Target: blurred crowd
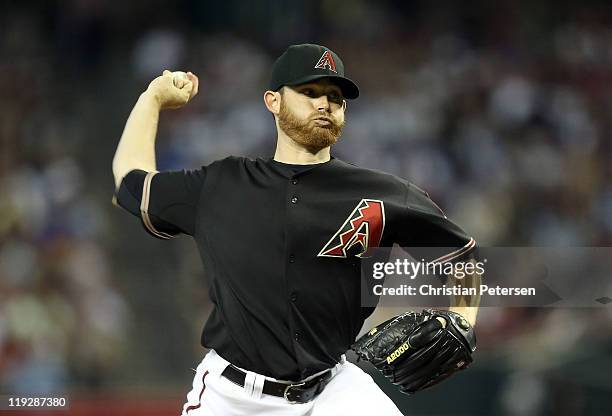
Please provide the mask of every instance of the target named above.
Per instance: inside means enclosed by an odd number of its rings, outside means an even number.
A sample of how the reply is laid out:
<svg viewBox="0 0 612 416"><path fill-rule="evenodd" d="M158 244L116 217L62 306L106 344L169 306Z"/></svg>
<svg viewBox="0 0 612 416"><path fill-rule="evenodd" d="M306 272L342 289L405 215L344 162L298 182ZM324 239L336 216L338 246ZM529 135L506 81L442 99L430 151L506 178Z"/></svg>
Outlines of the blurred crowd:
<svg viewBox="0 0 612 416"><path fill-rule="evenodd" d="M131 107L150 80L164 69L190 70L200 76L200 95L184 109L162 114L158 139L159 169L193 168L228 155L271 156L276 132L261 99L272 62L289 43L315 42L327 45L342 57L349 75L361 88L361 98L348 104L346 128L334 154L345 161L394 173L426 189L451 218L487 246L612 246L612 9L603 2L496 2L495 8L482 1L464 7L449 1L436 6L423 2L310 1L253 3L226 1L221 4L194 1L130 3L99 0L73 0L62 2L30 1L6 6L0 17L0 359L0 392L50 392L69 388L94 391L124 384L175 383L186 388L191 378L182 371L199 356L198 333L209 309L197 254L188 241L165 243L148 238L135 220L112 207L111 157ZM472 377L473 384L486 377L502 387L491 393L500 414L588 414L600 396L612 393L612 383L595 363L612 352L611 314L605 310L490 310L481 313L482 364ZM567 384L568 372L560 369L577 361L592 365ZM556 400L570 397L576 408L557 409ZM602 379L594 389L585 373Z"/></svg>

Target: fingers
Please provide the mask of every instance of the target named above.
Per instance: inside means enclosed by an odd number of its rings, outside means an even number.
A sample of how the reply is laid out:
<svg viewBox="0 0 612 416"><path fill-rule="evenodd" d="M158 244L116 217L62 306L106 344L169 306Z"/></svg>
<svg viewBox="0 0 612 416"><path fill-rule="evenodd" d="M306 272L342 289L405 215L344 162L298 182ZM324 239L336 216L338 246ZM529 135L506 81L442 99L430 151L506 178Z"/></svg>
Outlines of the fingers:
<svg viewBox="0 0 612 416"><path fill-rule="evenodd" d="M197 92L198 78L190 72L186 77L175 76L176 74L169 70L164 70L161 76L151 83L150 88L154 88L159 99L162 108L173 109L180 108L190 101Z"/></svg>
<svg viewBox="0 0 612 416"><path fill-rule="evenodd" d="M182 95L185 100L185 103L191 99L194 86L193 82L189 80L185 80L187 81L183 81L183 85L180 88Z"/></svg>
<svg viewBox="0 0 612 416"><path fill-rule="evenodd" d="M435 319L436 320L429 320L422 324L410 335L409 340L410 345L415 348L419 348L430 343L434 339L439 336L441 332L442 324L439 320Z"/></svg>
<svg viewBox="0 0 612 416"><path fill-rule="evenodd" d="M187 72L187 76L192 83L193 85L190 98L192 98L198 93L199 87L199 79L196 75L191 72Z"/></svg>
<svg viewBox="0 0 612 416"><path fill-rule="evenodd" d="M446 322L445 318L439 316L435 318L441 323L442 327L442 328L446 328L446 326L447 322Z"/></svg>
<svg viewBox="0 0 612 416"><path fill-rule="evenodd" d="M188 85L190 85L189 89L189 93L190 93L188 98L189 100L195 96L198 92L199 86L199 79L196 75L189 71L190 72L186 72L187 78L177 78L174 82L175 86L180 89L184 89ZM173 75L171 71L170 73L171 77ZM164 75L166 75L166 71L164 71Z"/></svg>

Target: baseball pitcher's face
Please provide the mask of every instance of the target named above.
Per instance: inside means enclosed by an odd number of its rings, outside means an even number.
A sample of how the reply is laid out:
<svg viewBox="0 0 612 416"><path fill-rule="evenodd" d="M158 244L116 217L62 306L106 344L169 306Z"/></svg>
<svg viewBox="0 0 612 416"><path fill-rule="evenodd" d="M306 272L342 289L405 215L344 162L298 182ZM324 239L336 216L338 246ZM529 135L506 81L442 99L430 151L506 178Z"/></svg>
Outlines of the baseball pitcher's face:
<svg viewBox="0 0 612 416"><path fill-rule="evenodd" d="M292 139L312 152L316 152L337 142L345 123L344 114L346 103L338 86L326 79L297 86L284 88L281 100L278 121L279 127Z"/></svg>

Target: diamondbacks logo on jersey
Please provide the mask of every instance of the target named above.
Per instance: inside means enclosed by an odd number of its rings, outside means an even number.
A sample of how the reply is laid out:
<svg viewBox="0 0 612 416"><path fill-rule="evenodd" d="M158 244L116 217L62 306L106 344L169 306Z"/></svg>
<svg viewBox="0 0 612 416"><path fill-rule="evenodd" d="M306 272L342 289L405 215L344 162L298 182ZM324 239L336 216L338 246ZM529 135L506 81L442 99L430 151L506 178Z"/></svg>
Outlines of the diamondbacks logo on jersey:
<svg viewBox="0 0 612 416"><path fill-rule="evenodd" d="M333 72L337 72L335 62L332 55L330 51L325 51L318 61L314 68L319 69L323 69L327 68Z"/></svg>
<svg viewBox="0 0 612 416"><path fill-rule="evenodd" d="M385 214L383 201L379 200L366 199L362 199L340 228L319 253L318 257L331 257L346 258L350 255L354 255L360 257L367 257L369 249L380 246L380 244L385 224Z"/></svg>

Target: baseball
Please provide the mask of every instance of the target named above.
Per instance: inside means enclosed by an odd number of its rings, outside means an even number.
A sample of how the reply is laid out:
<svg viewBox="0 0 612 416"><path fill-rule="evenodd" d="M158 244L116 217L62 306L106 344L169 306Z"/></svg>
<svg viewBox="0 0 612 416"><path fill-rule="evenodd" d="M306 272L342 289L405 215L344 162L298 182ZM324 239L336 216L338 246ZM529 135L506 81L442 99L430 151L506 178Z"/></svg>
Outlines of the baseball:
<svg viewBox="0 0 612 416"><path fill-rule="evenodd" d="M180 84L181 88L183 86L179 83L179 79L180 80L188 81L189 79L186 73L182 71L174 71L172 72L173 78L173 82L175 86L179 87Z"/></svg>

